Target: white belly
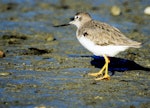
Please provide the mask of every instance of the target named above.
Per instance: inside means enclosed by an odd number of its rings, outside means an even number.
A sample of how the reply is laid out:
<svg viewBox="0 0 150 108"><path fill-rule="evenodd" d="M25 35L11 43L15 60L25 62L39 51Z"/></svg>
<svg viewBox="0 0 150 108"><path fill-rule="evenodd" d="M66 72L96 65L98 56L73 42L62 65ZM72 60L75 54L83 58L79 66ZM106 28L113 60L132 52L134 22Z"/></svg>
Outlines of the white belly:
<svg viewBox="0 0 150 108"><path fill-rule="evenodd" d="M79 37L77 37L77 38L82 45L91 52L95 55L100 56L105 54L106 55L112 57L119 53L120 52L125 50L130 47L126 46L118 46L116 45L117 46L113 45L102 46L96 45L90 40L83 36Z"/></svg>

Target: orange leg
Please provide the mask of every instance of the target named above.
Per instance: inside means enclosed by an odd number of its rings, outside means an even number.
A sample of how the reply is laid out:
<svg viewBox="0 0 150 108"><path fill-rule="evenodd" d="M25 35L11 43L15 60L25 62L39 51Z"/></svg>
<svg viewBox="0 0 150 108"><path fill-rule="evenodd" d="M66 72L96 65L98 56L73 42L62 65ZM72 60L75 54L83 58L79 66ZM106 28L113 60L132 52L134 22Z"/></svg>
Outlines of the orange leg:
<svg viewBox="0 0 150 108"><path fill-rule="evenodd" d="M100 77L101 78L97 78L94 80L99 80L108 79L109 81L110 77L108 74L108 65L110 62L109 58L105 55L103 55L104 59L105 59L105 63L101 70L97 73L90 73L87 75L98 77L99 75L103 75L104 69L105 71L105 72L104 76Z"/></svg>

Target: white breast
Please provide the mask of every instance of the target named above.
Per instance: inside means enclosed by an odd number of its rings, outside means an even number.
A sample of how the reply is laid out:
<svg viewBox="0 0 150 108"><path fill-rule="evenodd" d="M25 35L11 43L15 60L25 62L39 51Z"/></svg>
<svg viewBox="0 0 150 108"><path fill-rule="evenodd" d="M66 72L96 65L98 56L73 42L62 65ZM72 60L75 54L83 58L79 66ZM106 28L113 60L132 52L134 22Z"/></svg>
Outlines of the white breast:
<svg viewBox="0 0 150 108"><path fill-rule="evenodd" d="M105 54L106 55L112 57L119 53L120 52L125 50L130 47L126 46L122 46L112 45L103 46L95 45L94 42L93 42L87 38L83 36L79 37L77 37L77 38L82 45L91 52L95 55L100 56Z"/></svg>

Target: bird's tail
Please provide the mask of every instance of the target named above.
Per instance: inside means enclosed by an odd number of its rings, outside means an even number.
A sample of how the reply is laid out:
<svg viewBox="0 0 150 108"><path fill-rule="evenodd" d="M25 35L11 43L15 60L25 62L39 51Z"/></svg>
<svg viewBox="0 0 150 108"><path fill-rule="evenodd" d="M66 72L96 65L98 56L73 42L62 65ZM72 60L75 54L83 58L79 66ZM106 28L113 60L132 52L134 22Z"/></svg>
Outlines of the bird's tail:
<svg viewBox="0 0 150 108"><path fill-rule="evenodd" d="M139 48L142 47L142 43L134 41L133 41L131 45L131 47L135 48Z"/></svg>

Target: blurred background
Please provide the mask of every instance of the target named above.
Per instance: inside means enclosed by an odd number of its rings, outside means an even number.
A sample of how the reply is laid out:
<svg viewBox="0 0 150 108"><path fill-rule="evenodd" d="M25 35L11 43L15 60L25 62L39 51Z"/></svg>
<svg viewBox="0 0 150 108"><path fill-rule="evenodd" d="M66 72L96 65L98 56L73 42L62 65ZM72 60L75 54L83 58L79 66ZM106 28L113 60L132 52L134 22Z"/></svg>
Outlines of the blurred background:
<svg viewBox="0 0 150 108"><path fill-rule="evenodd" d="M74 107L73 108L81 107L84 108L103 108L107 107L116 108L148 108L150 105L150 93L149 89L150 83L149 79L150 57L150 0L76 0L0 0L0 108L13 107L58 108ZM78 12L87 12L91 15L93 19L107 23L119 29L128 37L132 39L143 43L141 49L130 49L117 55L117 58L111 68L115 73L110 81L93 82L93 78L87 76L87 72L94 72L98 71L100 67L94 65L93 61L92 54L82 47L77 40L75 35L76 27L72 26L57 28L53 27L54 25L65 24L69 22L69 18L74 16ZM127 65L131 60L134 65L134 68L130 68L131 64ZM103 65L104 62L101 58L99 64ZM121 69L114 64L121 64ZM118 69L122 71L124 72L118 72ZM127 61L125 63L121 61Z"/></svg>

